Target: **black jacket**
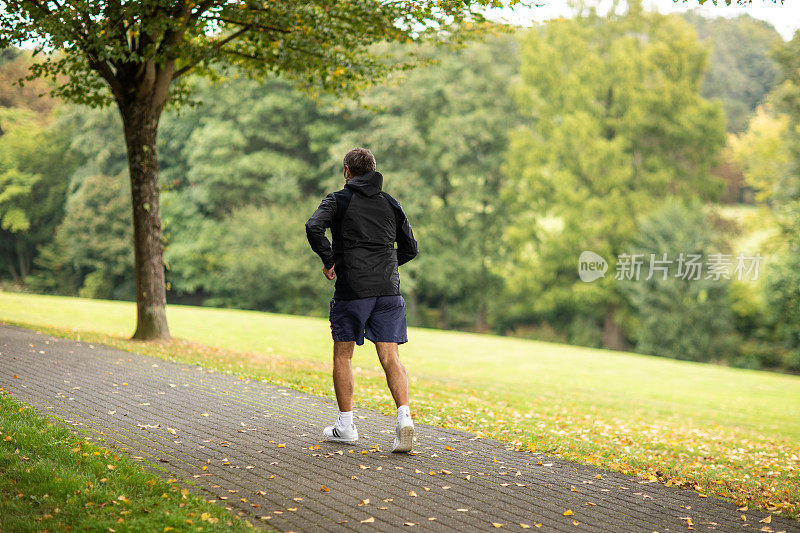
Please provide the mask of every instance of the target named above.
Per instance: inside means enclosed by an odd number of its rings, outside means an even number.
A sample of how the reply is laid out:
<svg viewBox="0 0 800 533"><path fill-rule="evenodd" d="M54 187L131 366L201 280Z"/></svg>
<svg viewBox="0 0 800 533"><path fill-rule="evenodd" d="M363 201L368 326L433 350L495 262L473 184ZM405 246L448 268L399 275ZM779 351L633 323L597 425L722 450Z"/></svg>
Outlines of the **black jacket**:
<svg viewBox="0 0 800 533"><path fill-rule="evenodd" d="M398 202L382 190L383 176L378 172L373 171L353 178L340 190L328 195L305 225L308 240L312 248L321 258L327 269L335 264L336 279L334 299L353 299L400 294L398 266L410 261L417 255L417 244L406 216ZM325 228L331 228L333 247L325 235Z"/></svg>

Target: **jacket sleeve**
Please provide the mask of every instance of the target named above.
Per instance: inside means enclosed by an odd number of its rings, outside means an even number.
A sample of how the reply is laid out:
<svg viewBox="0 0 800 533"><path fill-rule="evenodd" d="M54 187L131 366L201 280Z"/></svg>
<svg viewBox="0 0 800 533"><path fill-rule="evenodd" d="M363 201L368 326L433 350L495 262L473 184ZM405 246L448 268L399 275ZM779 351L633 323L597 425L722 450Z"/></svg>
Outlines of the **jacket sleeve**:
<svg viewBox="0 0 800 533"><path fill-rule="evenodd" d="M320 205L305 225L307 238L313 251L318 254L326 268L331 268L334 264L334 257L330 242L325 234L326 229L331 227L336 210L336 200L333 194L329 194L322 201Z"/></svg>
<svg viewBox="0 0 800 533"><path fill-rule="evenodd" d="M410 224L403 210L398 203L398 221L396 239L398 246L397 250L398 266L406 263L415 258L418 254L418 246L413 234Z"/></svg>

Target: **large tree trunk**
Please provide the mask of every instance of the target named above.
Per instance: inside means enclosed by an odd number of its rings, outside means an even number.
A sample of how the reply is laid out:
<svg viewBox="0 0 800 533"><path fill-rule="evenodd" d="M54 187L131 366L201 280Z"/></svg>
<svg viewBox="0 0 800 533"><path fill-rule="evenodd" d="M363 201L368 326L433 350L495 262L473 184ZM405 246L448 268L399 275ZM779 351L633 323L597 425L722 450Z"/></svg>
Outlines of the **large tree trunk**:
<svg viewBox="0 0 800 533"><path fill-rule="evenodd" d="M166 299L162 233L160 213L157 152L156 139L161 106L147 101L139 101L119 106L122 114L129 162L133 214L137 312L137 326L133 338L138 340L169 339L170 335L165 312Z"/></svg>

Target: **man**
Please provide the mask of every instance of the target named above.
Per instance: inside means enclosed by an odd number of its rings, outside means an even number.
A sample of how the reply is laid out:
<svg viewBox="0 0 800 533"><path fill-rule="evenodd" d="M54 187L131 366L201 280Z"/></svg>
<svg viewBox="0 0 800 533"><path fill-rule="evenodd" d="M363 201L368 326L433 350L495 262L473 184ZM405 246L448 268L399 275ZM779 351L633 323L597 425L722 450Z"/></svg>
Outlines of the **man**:
<svg viewBox="0 0 800 533"><path fill-rule="evenodd" d="M340 413L335 424L323 430L326 441L353 443L359 439L352 412L353 381L351 363L355 344L363 345L365 337L373 342L387 379L387 383L397 407L397 426L392 452L403 453L412 451L414 425L410 415L407 372L399 359L398 345L407 342L405 302L400 292L398 267L417 256L417 245L407 218L398 202L382 190L383 177L376 169L375 157L368 149L354 148L343 157L345 188L328 195L305 225L308 240L312 248L322 258L324 275L330 280L336 279L334 296L330 304L330 319L333 341L333 381ZM331 229L333 248L324 233L327 227Z"/></svg>

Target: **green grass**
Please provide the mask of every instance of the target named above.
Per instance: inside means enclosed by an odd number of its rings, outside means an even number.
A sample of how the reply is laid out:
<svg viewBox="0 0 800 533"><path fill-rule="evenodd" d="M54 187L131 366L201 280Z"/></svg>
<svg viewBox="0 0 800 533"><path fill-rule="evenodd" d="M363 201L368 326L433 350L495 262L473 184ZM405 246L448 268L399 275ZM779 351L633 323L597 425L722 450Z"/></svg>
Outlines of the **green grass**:
<svg viewBox="0 0 800 533"><path fill-rule="evenodd" d="M30 408L12 399L6 394L0 394L0 531L16 532L65 531L105 532L222 531L249 531L245 522L192 494L186 489L153 476L127 457L83 441L63 427L53 425Z"/></svg>
<svg viewBox="0 0 800 533"><path fill-rule="evenodd" d="M553 450L563 457L659 481L693 487L705 494L733 498L738 502L793 517L800 516L800 377L687 362L636 354L501 337L411 328L408 344L401 347L401 355L412 377L412 409L419 421L474 431L529 449ZM127 340L133 329L135 308L131 303L0 293L0 320L37 327L49 333L97 342L273 381L331 397L329 327L325 319L170 305L168 315L173 336L193 342L137 343ZM356 350L356 402L361 406L391 411L391 403L373 350L367 347Z"/></svg>

